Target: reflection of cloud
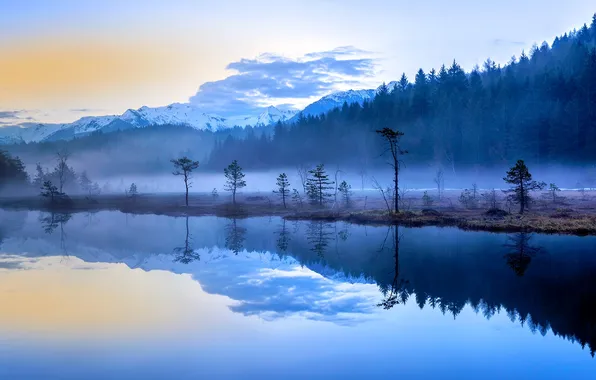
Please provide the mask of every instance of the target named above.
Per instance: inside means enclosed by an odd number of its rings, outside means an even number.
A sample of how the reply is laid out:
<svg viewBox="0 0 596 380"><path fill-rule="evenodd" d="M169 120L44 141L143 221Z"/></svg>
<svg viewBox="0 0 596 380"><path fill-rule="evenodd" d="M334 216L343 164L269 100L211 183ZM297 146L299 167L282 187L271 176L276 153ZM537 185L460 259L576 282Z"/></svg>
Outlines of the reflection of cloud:
<svg viewBox="0 0 596 380"><path fill-rule="evenodd" d="M346 325L355 324L374 311L378 296L377 287L371 284L353 284L332 280L299 265L295 262L275 268L252 268L243 274L231 273L228 265L225 272L217 270L218 276L205 276L200 273L194 275L206 291L225 295L239 302L229 308L246 316L257 315L267 321L296 315L307 319L325 321ZM249 269L245 263L239 263L233 267ZM213 278L219 277L227 272L226 280Z"/></svg>
<svg viewBox="0 0 596 380"><path fill-rule="evenodd" d="M196 94L190 98L190 102L223 115L243 114L253 111L255 107L281 99L300 98L306 98L323 95L336 89L338 84L343 83L372 75L375 65L374 59L368 57L370 53L350 46L346 46L323 52L310 53L300 58L294 59L268 53L262 54L253 59L244 59L228 64L227 69L234 70L236 73L222 80L204 83Z"/></svg>
<svg viewBox="0 0 596 380"><path fill-rule="evenodd" d="M33 259L20 256L12 255L0 255L0 270L4 269L5 270L23 270L28 269L27 264L35 263L38 259Z"/></svg>

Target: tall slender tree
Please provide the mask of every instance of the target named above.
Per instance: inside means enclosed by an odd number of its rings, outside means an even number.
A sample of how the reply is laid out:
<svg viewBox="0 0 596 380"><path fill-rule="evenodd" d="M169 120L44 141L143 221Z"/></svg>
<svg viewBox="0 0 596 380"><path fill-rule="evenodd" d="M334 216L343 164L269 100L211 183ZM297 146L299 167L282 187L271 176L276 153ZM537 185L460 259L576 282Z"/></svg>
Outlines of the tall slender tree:
<svg viewBox="0 0 596 380"><path fill-rule="evenodd" d="M185 156L178 159L172 159L171 162L173 163L174 167L173 175L178 176L183 176L185 187L185 204L188 208L189 200L189 188L192 187L192 172L199 167L199 161L194 161L189 158Z"/></svg>
<svg viewBox="0 0 596 380"><path fill-rule="evenodd" d="M281 173L277 178L277 183L276 181L277 188L278 189L273 192L279 195L282 199L282 201L284 208L287 208L286 203L286 198L289 197L290 191L290 183L289 183L287 175L285 173Z"/></svg>
<svg viewBox="0 0 596 380"><path fill-rule="evenodd" d="M404 133L400 131L385 127L385 128L376 131L384 140L386 148L383 154L390 153L390 160L389 164L393 169L393 177L394 186L393 191L394 209L396 213L399 212L399 173L401 161L399 156L409 153L400 147L400 140Z"/></svg>
<svg viewBox="0 0 596 380"><path fill-rule="evenodd" d="M238 160L234 160L228 167L224 168L224 174L226 179L226 183L224 186L224 190L232 192L233 204L236 204L236 194L238 190L246 186L246 183L244 179L245 175L242 170L237 161Z"/></svg>

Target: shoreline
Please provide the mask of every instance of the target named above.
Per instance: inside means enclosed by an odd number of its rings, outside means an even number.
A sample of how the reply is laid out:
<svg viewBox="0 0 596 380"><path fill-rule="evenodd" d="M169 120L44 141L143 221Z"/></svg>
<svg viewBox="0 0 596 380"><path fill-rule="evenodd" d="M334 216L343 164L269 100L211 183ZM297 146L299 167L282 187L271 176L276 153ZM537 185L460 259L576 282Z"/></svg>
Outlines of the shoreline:
<svg viewBox="0 0 596 380"><path fill-rule="evenodd" d="M102 195L97 197L73 196L71 205L64 207L50 206L40 197L0 198L0 208L7 210L21 210L60 213L76 213L110 211L118 211L129 214L144 214L163 215L175 217L194 216L212 216L232 218L240 218L274 216L289 220L320 221L335 222L339 221L362 225L400 225L406 227L422 227L429 226L458 228L463 230L505 233L535 233L573 235L581 236L596 235L596 213L582 213L569 209L557 209L550 213L531 211L523 215L504 212L498 215L487 215L486 210L481 208L471 209L456 208L452 206L444 207L426 208L390 213L375 204L369 210L360 207L325 209L307 207L301 208L291 207L285 208L280 204L274 203L269 196L244 196L239 203L235 205L219 199L193 195L187 208L183 202L183 196L175 195L157 195L140 195L134 199L121 195Z"/></svg>

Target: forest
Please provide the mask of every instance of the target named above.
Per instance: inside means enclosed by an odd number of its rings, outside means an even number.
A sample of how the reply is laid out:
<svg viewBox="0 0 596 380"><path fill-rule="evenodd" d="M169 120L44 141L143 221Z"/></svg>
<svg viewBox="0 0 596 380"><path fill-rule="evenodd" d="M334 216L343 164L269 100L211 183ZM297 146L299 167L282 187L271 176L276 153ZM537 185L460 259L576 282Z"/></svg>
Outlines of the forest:
<svg viewBox="0 0 596 380"><path fill-rule="evenodd" d="M508 165L520 159L532 164L593 164L596 160L596 14L591 25L556 38L552 44L535 45L527 55L524 51L502 67L488 58L482 66L466 73L456 61L427 73L420 68L412 82L405 74L393 87L383 85L371 102L347 104L319 116L300 117L295 124L277 124L271 137L266 134L249 133L245 139L229 136L217 140L208 162L210 168L221 168L235 158L249 169L266 168L301 164L334 163L364 168L384 163L378 158L382 142L373 131L388 127L403 132L402 146L410 153L403 158L406 163L422 163L455 171L461 168L487 167Z"/></svg>

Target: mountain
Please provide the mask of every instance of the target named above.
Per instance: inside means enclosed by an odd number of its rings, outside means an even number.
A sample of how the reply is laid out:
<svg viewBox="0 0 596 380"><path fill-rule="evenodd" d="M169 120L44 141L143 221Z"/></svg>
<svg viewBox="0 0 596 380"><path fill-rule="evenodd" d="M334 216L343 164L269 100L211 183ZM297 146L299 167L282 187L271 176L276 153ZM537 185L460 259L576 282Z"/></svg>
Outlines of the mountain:
<svg viewBox="0 0 596 380"><path fill-rule="evenodd" d="M240 126L266 126L280 121L285 122L295 115L296 111L291 110L283 111L273 106L265 108L258 114L247 116L223 117L206 113L192 104L175 103L167 106L151 108L144 106L136 110L130 109L121 115L95 116L84 117L72 123L62 124L41 124L25 123L20 125L0 128L0 144L13 144L45 141L66 140L87 135L100 130L105 133L121 130L136 128L143 128L150 125L166 125L164 124L186 126L200 130L217 131Z"/></svg>
<svg viewBox="0 0 596 380"><path fill-rule="evenodd" d="M338 92L325 96L317 101L307 106L301 113L305 116L316 116L329 111L337 107L341 107L346 101L348 104L357 103L361 104L365 101L370 100L376 95L376 90L371 89L369 90L351 90ZM297 116L293 119L296 120Z"/></svg>
<svg viewBox="0 0 596 380"><path fill-rule="evenodd" d="M305 116L317 116L338 107L342 107L344 103L352 104L357 103L361 105L366 101L372 101L382 86L382 85L376 89L352 90L337 92L331 94L323 97L317 101L309 105L303 110L300 112ZM389 91L393 90L397 82L393 81L386 84ZM298 118L298 114L290 120L295 122Z"/></svg>
<svg viewBox="0 0 596 380"><path fill-rule="evenodd" d="M144 106L138 109L129 109L121 115L93 116L86 116L72 123L56 124L24 123L20 125L0 128L0 145L47 141L66 140L84 136L99 131L106 133L121 130L136 128L142 128L152 125L177 125L215 132L238 126L265 126L288 121L292 122L297 120L297 110L281 110L274 106L270 106L253 115L224 117L209 113L189 103L174 103L167 106L157 107L150 107ZM302 112L306 116L322 114L334 108L343 106L344 102L361 104L365 101L372 100L379 89L353 90L337 92L326 96L307 106ZM391 82L387 87L392 88L395 82Z"/></svg>

